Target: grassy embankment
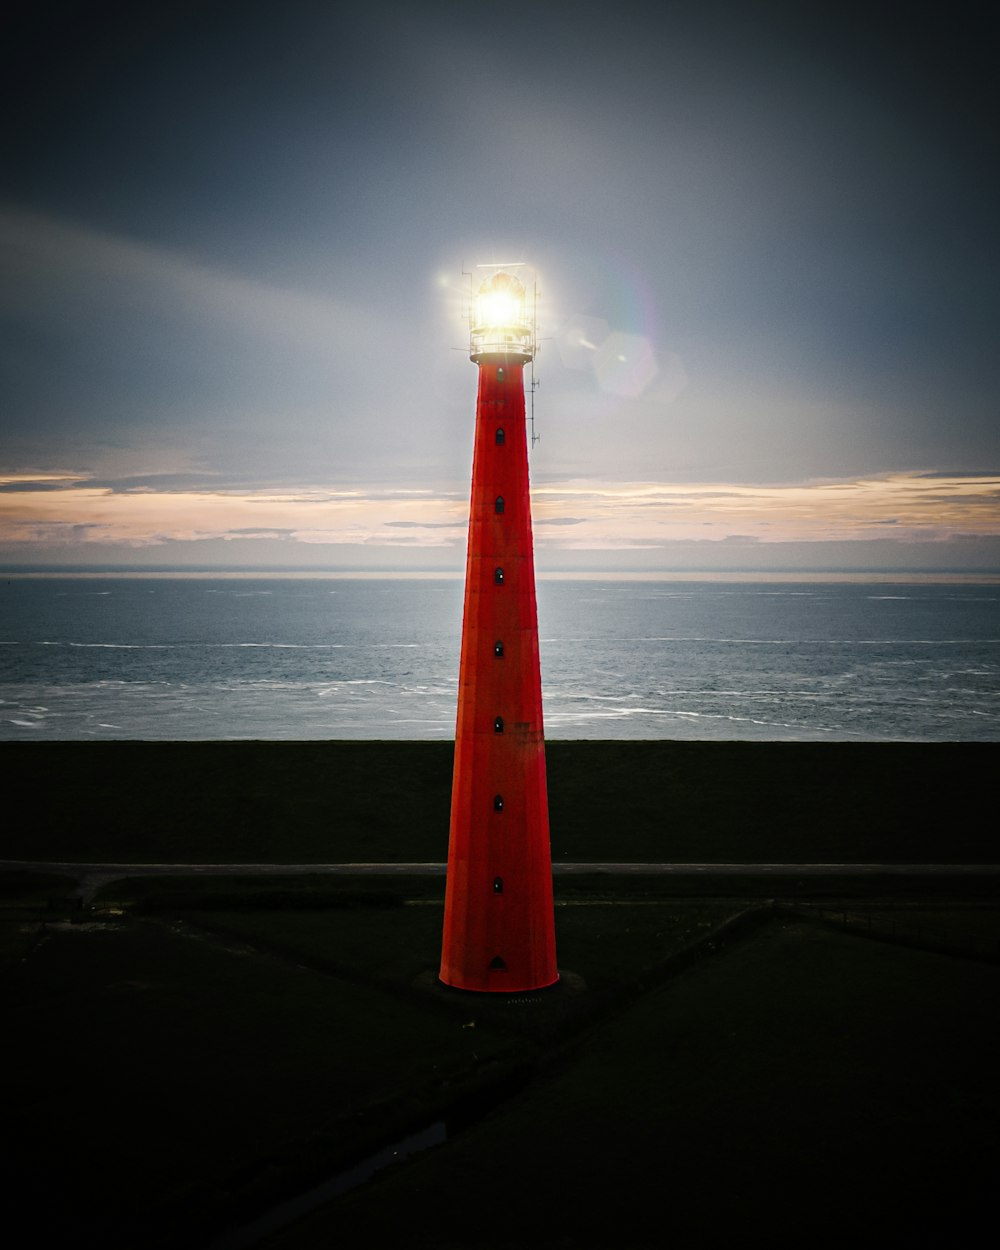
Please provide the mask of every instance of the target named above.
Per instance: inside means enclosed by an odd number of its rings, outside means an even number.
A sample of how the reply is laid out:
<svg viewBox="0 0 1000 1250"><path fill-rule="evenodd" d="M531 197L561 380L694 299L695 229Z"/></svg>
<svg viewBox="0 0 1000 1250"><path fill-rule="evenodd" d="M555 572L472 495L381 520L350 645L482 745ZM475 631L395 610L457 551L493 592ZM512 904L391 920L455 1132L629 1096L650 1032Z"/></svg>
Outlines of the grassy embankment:
<svg viewBox="0 0 1000 1250"><path fill-rule="evenodd" d="M1000 744L551 742L547 748L554 861L715 862L987 862L997 858L991 815ZM31 818L14 820L4 838L7 858L155 862L427 862L446 858L452 748L450 743L389 742L279 743L7 743L0 754Z"/></svg>
<svg viewBox="0 0 1000 1250"><path fill-rule="evenodd" d="M559 964L577 974L554 992L514 1003L448 994L432 984L440 930L440 880L127 881L105 889L127 912L70 926L46 906L72 883L7 879L2 944L13 1080L5 1111L15 1203L39 1233L87 1244L201 1247L226 1220L239 1220L437 1116L462 1129L449 1144L333 1204L278 1239L282 1245L629 1246L808 1237L812 1245L919 1236L948 1219L958 1239L990 1202L986 1166L997 1151L998 967L853 935L781 915L727 934L718 927L748 904L738 883L678 882L603 877L559 882ZM549 747L554 844L563 859L996 862L989 825L981 820L997 748L565 743ZM4 751L25 793L39 793L37 841L12 831L26 859L443 860L450 751L436 744L57 744ZM908 917L937 941L967 927L995 951L1000 932L996 895L889 898L842 881L827 901L863 935L869 915L883 936ZM948 794L946 821L928 799Z"/></svg>

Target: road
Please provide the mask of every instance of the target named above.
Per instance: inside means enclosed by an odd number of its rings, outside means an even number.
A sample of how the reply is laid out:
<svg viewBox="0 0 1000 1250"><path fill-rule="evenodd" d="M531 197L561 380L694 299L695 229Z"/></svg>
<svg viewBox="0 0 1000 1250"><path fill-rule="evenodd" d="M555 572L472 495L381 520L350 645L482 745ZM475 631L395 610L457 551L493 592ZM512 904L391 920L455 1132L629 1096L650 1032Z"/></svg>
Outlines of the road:
<svg viewBox="0 0 1000 1250"><path fill-rule="evenodd" d="M384 863L284 864L280 863L222 864L110 863L0 860L0 872L26 872L51 873L76 878L79 892L88 900L100 887L116 880L137 876L291 876L304 875L385 876L445 876L445 863ZM656 875L673 876L712 875L757 877L814 876L983 876L1000 875L1000 864L924 864L832 863L828 864L756 863L554 863L554 876L590 875Z"/></svg>

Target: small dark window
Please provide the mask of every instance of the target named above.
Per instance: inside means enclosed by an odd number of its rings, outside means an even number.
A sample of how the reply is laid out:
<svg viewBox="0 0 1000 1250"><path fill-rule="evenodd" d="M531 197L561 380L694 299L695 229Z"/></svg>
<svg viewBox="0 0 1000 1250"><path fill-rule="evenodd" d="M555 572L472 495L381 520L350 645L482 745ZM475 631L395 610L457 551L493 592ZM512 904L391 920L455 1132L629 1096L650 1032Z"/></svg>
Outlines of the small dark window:
<svg viewBox="0 0 1000 1250"><path fill-rule="evenodd" d="M503 641L497 640L494 645L494 656L501 659L504 655L504 646Z"/></svg>
<svg viewBox="0 0 1000 1250"><path fill-rule="evenodd" d="M489 966L489 970L508 971L507 966L500 956L496 956L491 962Z"/></svg>
<svg viewBox="0 0 1000 1250"><path fill-rule="evenodd" d="M499 514L503 514L505 510L505 502L503 496L497 496L495 500L495 513Z"/></svg>
<svg viewBox="0 0 1000 1250"><path fill-rule="evenodd" d="M503 427L497 427L495 435L495 441L496 445L501 446L505 444L505 432Z"/></svg>
<svg viewBox="0 0 1000 1250"><path fill-rule="evenodd" d="M502 717L498 715L495 717L494 724L494 732L501 735L504 731L504 722Z"/></svg>
<svg viewBox="0 0 1000 1250"><path fill-rule="evenodd" d="M493 807L495 812L501 812L503 809L504 803L502 795L496 794L493 801Z"/></svg>
<svg viewBox="0 0 1000 1250"><path fill-rule="evenodd" d="M498 382L504 382L505 373L503 367L498 367L496 376Z"/></svg>
<svg viewBox="0 0 1000 1250"><path fill-rule="evenodd" d="M500 567L496 567L494 574L494 580L495 584L500 585L504 583L504 570Z"/></svg>
<svg viewBox="0 0 1000 1250"><path fill-rule="evenodd" d="M493 881L493 890L494 894L502 894L504 889L502 877L496 876Z"/></svg>

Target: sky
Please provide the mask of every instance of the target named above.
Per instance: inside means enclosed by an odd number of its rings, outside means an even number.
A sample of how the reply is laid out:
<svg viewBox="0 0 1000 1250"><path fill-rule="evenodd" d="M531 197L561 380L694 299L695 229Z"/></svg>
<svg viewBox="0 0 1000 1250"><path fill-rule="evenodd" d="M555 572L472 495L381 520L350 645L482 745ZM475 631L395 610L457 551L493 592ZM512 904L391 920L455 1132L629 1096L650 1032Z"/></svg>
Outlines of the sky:
<svg viewBox="0 0 1000 1250"><path fill-rule="evenodd" d="M540 292L532 506L539 573L698 570L1000 570L998 174L996 36L991 6L960 0L947 6L718 0L478 6L465 3L162 2L14 4L0 52L6 126L0 160L0 567L463 571L476 388L461 300L476 263L525 260Z"/></svg>

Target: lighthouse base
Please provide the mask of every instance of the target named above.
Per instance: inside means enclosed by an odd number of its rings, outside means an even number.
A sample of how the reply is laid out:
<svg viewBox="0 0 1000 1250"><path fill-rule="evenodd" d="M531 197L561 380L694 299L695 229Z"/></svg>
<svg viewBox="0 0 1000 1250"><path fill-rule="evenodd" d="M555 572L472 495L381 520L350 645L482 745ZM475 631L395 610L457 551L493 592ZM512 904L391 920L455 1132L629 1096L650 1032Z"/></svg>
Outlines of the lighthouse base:
<svg viewBox="0 0 1000 1250"><path fill-rule="evenodd" d="M548 990L559 984L561 977L557 974L553 980L540 984L515 985L500 983L499 978L502 974L496 974L497 983L489 983L485 985L465 985L447 981L442 976L437 978L438 984L450 990L455 990L465 993L481 995L486 994L502 995L519 994ZM489 981L494 981L492 975Z"/></svg>

